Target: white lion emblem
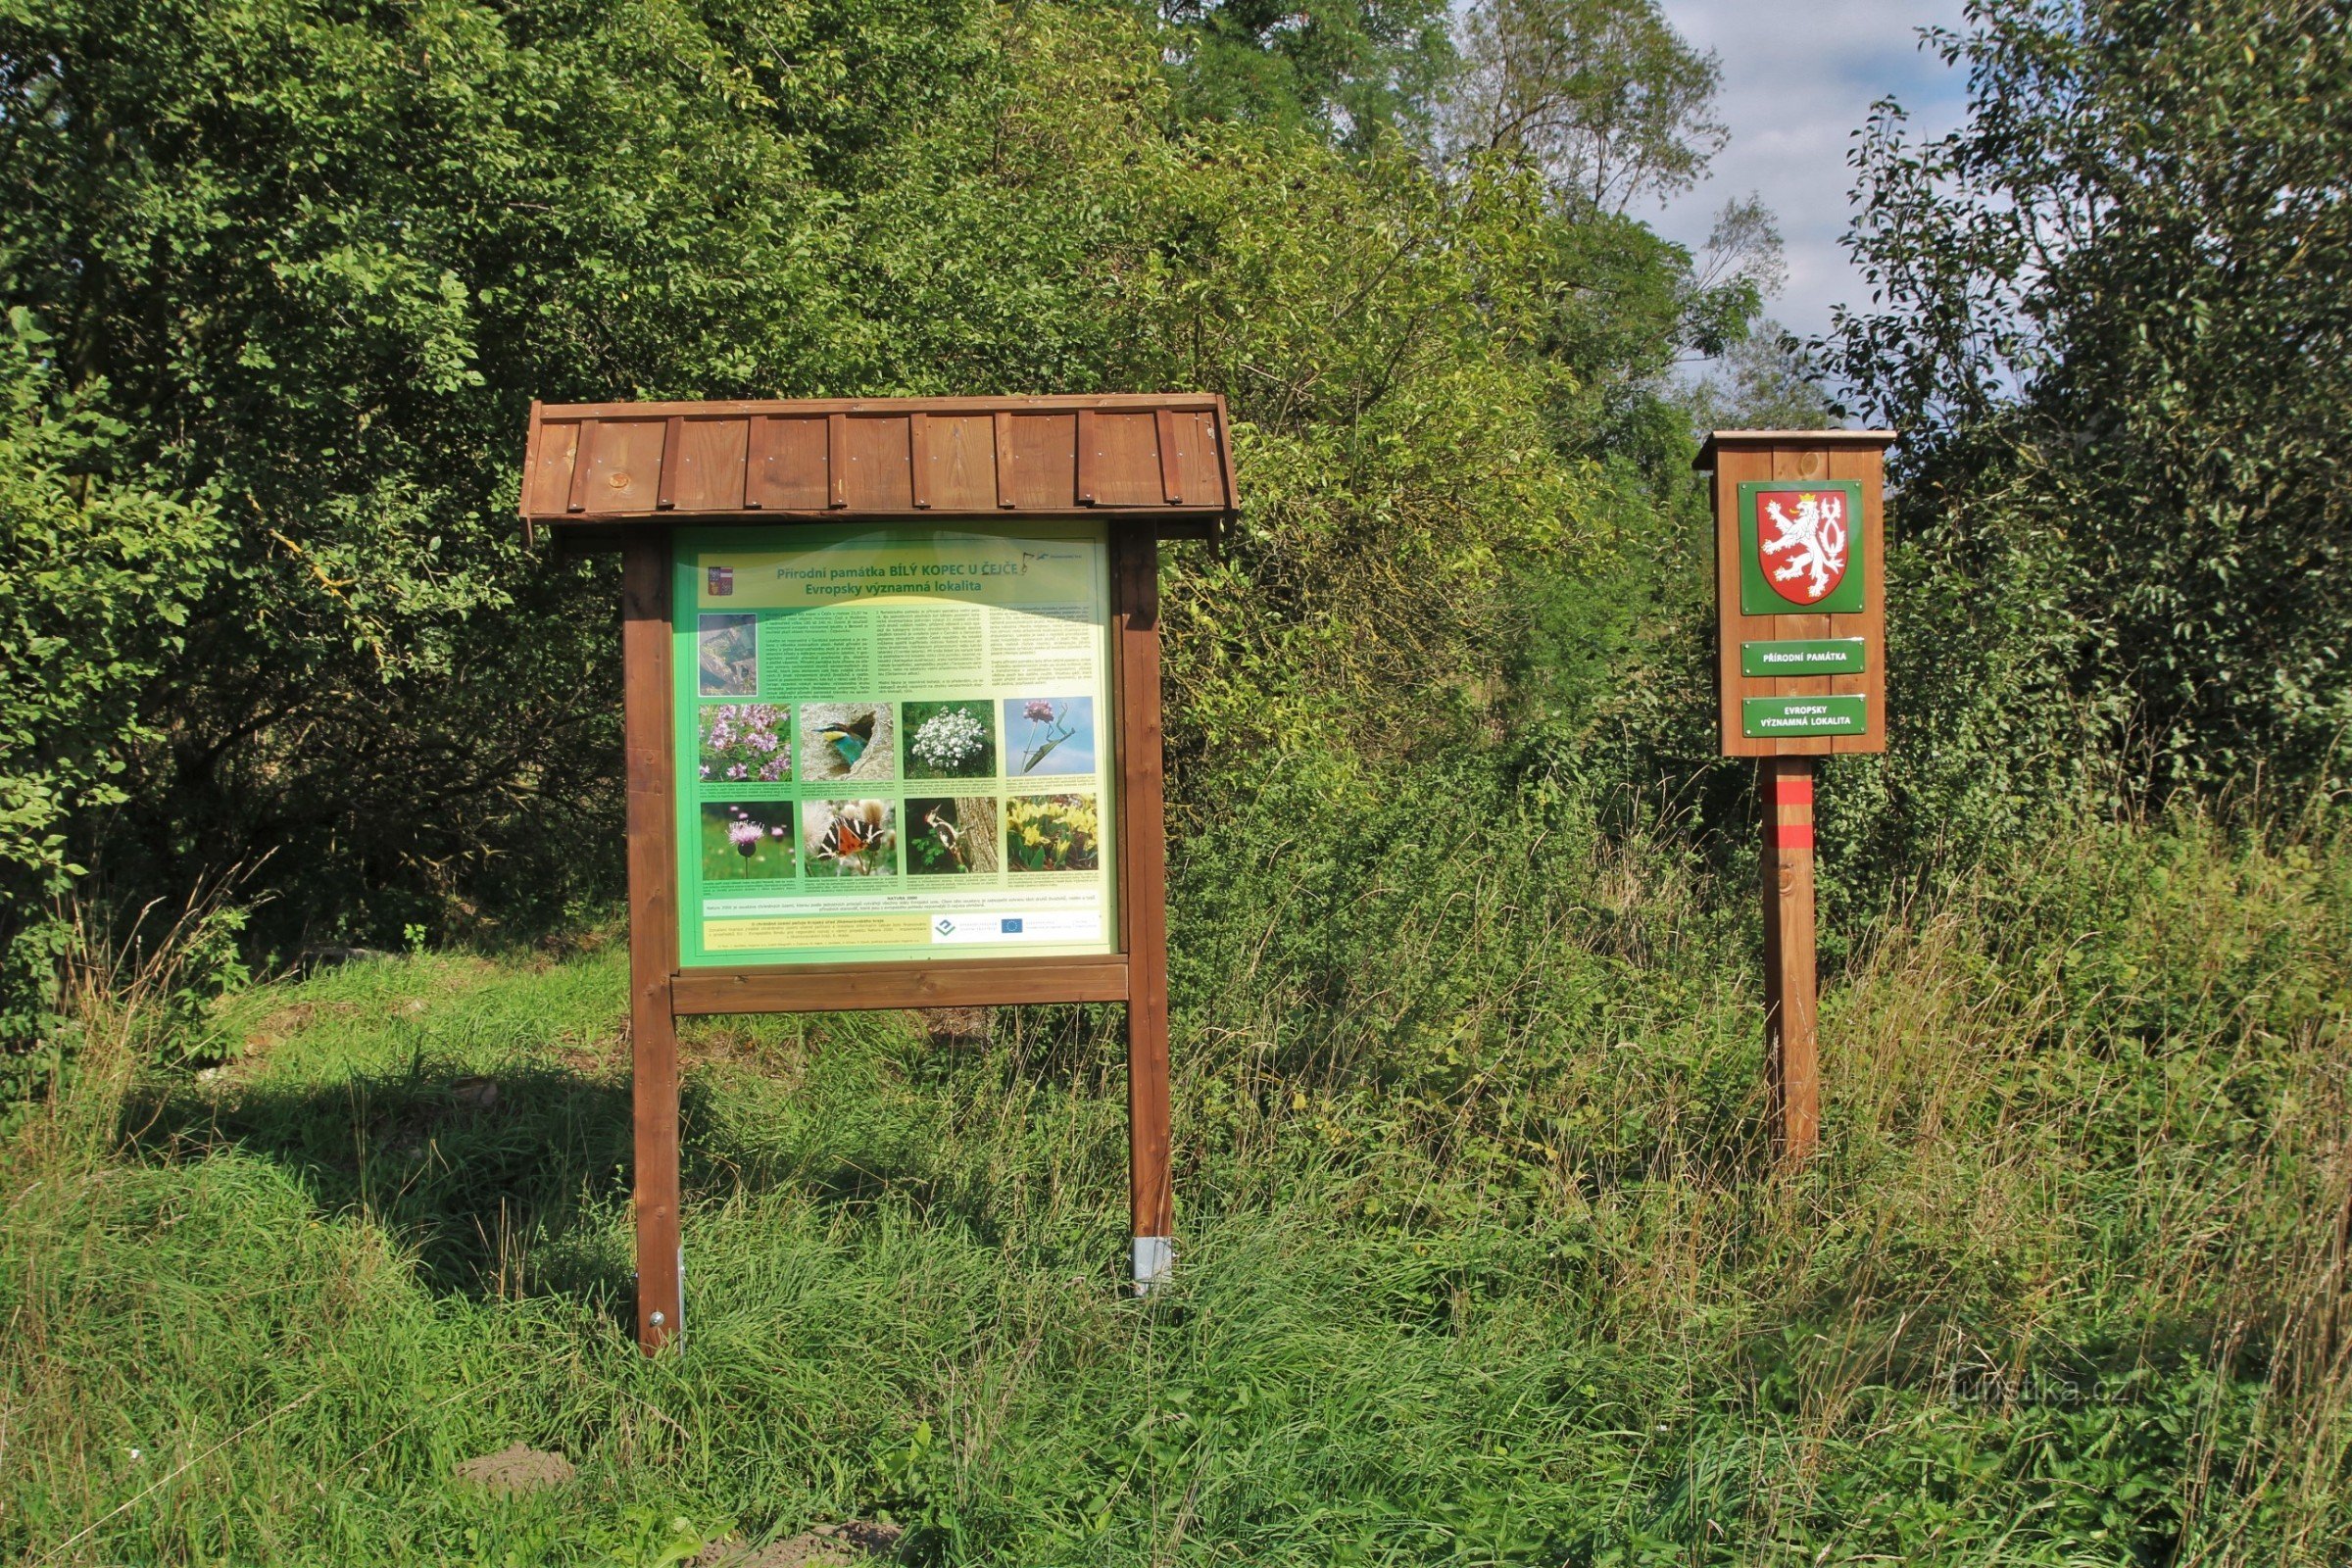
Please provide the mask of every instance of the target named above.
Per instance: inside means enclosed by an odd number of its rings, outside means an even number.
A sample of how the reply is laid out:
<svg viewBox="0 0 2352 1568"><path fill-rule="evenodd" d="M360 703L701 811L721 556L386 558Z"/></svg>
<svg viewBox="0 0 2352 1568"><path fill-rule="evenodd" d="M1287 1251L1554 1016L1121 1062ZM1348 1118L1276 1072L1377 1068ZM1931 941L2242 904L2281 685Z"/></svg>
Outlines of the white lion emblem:
<svg viewBox="0 0 2352 1568"><path fill-rule="evenodd" d="M1775 583L1808 579L1801 591L1802 602L1814 603L1826 596L1843 575L1849 535L1843 513L1844 494L1835 491L1800 493L1793 516L1784 512L1778 502L1766 500L1763 511L1781 532L1760 546L1760 554L1767 559L1789 552L1786 561L1770 573Z"/></svg>

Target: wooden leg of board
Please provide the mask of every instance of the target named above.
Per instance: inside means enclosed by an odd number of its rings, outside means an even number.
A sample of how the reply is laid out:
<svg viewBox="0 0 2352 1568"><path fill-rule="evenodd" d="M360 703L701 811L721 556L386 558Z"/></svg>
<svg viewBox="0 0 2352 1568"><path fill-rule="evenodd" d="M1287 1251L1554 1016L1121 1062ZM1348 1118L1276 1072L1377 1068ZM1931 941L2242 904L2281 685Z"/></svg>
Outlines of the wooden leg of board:
<svg viewBox="0 0 2352 1568"><path fill-rule="evenodd" d="M642 1350L653 1354L682 1330L683 1271L679 1212L678 1071L671 985L677 951L674 787L671 754L669 547L665 532L650 531L627 542L623 564L624 736L630 923L630 992L638 1338Z"/></svg>
<svg viewBox="0 0 2352 1568"><path fill-rule="evenodd" d="M1173 1247L1164 835L1155 538L1150 531L1114 526L1113 555L1118 704L1122 923L1129 963L1128 1064L1131 1177L1132 1278L1139 1296L1171 1277Z"/></svg>
<svg viewBox="0 0 2352 1568"><path fill-rule="evenodd" d="M1764 808L1763 870L1767 1002L1767 1067L1775 1147L1784 1160L1799 1161L1813 1153L1819 1138L1819 1101L1812 759L1769 758L1758 764Z"/></svg>

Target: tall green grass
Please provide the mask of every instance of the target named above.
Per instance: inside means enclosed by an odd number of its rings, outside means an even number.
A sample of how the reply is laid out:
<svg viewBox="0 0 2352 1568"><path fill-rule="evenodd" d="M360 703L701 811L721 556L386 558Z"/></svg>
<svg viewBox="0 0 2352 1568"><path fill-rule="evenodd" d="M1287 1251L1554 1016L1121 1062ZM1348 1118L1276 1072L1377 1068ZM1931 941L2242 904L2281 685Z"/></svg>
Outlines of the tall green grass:
<svg viewBox="0 0 2352 1568"><path fill-rule="evenodd" d="M1761 1141L1749 900L1660 841L1455 793L1303 777L1330 826L1287 839L1279 787L1258 807L1247 857L1193 841L1177 874L1179 1283L1143 1303L1123 1294L1124 1149L1115 1013L999 1013L985 1041L934 1042L911 1015L707 1020L687 1030L687 1342L650 1364L629 1346L623 970L616 953L381 960L251 990L211 1021L237 1054L212 1078L150 1069L137 985L92 982L86 1073L15 1140L0 1196L0 1553L27 1563L673 1562L724 1532L755 1541L850 1516L896 1518L918 1560L979 1563L2339 1563L2352 1554L2346 1245L2352 1222L2352 845L2336 818L2238 831L2202 817L2066 830L2022 859L1875 921L1824 999L1828 1153L1803 1173L1776 1173ZM456 1463L519 1440L568 1452L581 1473L560 1492L496 1497L452 1482Z"/></svg>

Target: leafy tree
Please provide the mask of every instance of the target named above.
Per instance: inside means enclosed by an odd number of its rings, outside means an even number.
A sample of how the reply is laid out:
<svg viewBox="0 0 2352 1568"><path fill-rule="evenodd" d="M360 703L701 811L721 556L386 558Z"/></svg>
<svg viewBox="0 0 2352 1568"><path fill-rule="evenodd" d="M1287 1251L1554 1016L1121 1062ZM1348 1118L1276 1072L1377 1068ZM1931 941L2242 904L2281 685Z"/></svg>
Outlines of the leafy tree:
<svg viewBox="0 0 2352 1568"><path fill-rule="evenodd" d="M2230 776L2269 759L2296 772L2332 766L2352 713L2352 578L2345 542L2352 537L2352 204L2346 186L2352 164L2352 24L2330 0L1975 0L1964 32L1935 35L1935 47L1970 72L1970 120L1947 136L1912 139L1897 105L1882 105L1860 149L1862 213L1850 237L1878 305L1840 316L1836 362L1873 415L1908 432L1900 524L1947 584L1969 583L1970 614L2007 623L2011 606L2034 605L2064 637L2032 686L1985 693L2015 714L2090 732L2128 759L2140 787Z"/></svg>
<svg viewBox="0 0 2352 1568"><path fill-rule="evenodd" d="M1763 318L1728 347L1717 368L1693 383L1687 395L1694 432L1722 429L1824 429L1837 427L1837 412L1820 385L1820 374L1802 342L1774 319Z"/></svg>
<svg viewBox="0 0 2352 1568"><path fill-rule="evenodd" d="M506 508L527 397L801 391L868 383L859 335L841 307L833 218L846 190L878 175L875 150L962 81L984 45L954 7L912 16L876 6L535 6L512 13L443 0L368 11L301 0L211 5L77 0L17 7L0 20L0 258L8 298L46 322L71 384L108 383L129 447L179 491L206 490L236 524L178 657L139 701L159 731L125 782L151 805L109 839L110 862L127 883L169 887L188 857L296 865L277 918L316 936L458 915L500 887L566 896L564 863L605 865L566 848L609 804L609 601L595 568L546 566L525 557Z"/></svg>
<svg viewBox="0 0 2352 1568"><path fill-rule="evenodd" d="M1692 49L1667 21L1655 0L1482 0L1468 12L1463 52L1466 70L1448 99L1448 131L1454 146L1492 153L1541 170L1562 194L1605 212L1623 212L1641 198L1671 195L1692 185L1729 134L1709 114L1721 77L1714 56Z"/></svg>
<svg viewBox="0 0 2352 1568"><path fill-rule="evenodd" d="M56 961L72 933L57 907L87 870L75 852L72 829L130 801L127 764L137 744L154 733L137 703L143 686L183 650L192 610L224 556L229 529L210 505L165 495L123 451L128 427L106 414L102 384L69 392L51 356L54 345L21 306L10 312L0 343L0 1106L5 1106L66 1065L50 1013Z"/></svg>
<svg viewBox="0 0 2352 1568"><path fill-rule="evenodd" d="M1314 130L1357 149L1368 147L1386 130L1425 131L1432 100L1456 67L1446 5L1439 0L1168 0L1160 11L1175 37L1172 62L1180 90L1172 106L1188 120L1238 121Z"/></svg>

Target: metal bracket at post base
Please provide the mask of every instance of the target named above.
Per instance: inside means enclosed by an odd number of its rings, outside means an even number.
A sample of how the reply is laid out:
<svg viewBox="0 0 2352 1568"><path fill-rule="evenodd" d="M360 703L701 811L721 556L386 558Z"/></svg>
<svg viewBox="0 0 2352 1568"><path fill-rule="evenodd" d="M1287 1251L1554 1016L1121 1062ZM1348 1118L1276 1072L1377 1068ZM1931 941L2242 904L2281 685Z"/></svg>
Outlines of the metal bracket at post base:
<svg viewBox="0 0 2352 1568"><path fill-rule="evenodd" d="M1173 1277L1173 1243L1170 1237L1139 1237L1133 1238L1132 1254L1134 1289L1138 1297L1148 1296L1154 1286L1166 1283Z"/></svg>

